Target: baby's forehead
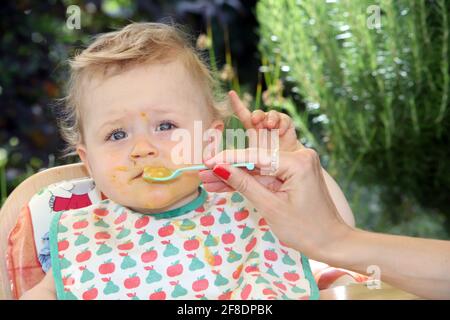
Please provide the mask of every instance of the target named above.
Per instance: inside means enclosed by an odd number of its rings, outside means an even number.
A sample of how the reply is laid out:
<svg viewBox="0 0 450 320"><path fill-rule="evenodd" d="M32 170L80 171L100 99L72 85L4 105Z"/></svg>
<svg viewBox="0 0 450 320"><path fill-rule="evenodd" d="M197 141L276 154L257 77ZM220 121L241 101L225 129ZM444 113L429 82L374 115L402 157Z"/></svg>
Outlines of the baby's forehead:
<svg viewBox="0 0 450 320"><path fill-rule="evenodd" d="M186 123L198 120L206 120L212 118L213 112L208 108L196 105L190 105L188 108L180 105L170 104L159 105L155 104L154 105L150 104L141 106L131 104L121 107L116 107L108 106L102 107L102 110L85 110L82 113L83 122L87 125L96 125L111 124L111 125L130 122L140 119L144 121L155 120L173 120L179 123Z"/></svg>
<svg viewBox="0 0 450 320"><path fill-rule="evenodd" d="M104 113L108 114L116 112L120 113L130 109L144 109L160 112L190 113L199 111L203 113L210 112L209 108L205 108L207 101L207 92L176 60L175 61L171 63L155 65L141 65L108 77L100 76L89 78L85 87L86 95L84 95L84 111L96 115Z"/></svg>
<svg viewBox="0 0 450 320"><path fill-rule="evenodd" d="M176 85L178 90L174 93L195 87L201 92L205 93L206 89L203 85L205 81L199 77L195 75L194 70L189 68L181 59L175 59L171 61L157 63L155 62L151 63L147 62L135 63L128 65L111 65L96 69L90 70L83 78L83 85L84 89L92 92L99 89L104 89L105 82L110 85L117 84L120 86L125 86L131 83L135 83L140 82L149 89L153 87L168 89L173 89Z"/></svg>

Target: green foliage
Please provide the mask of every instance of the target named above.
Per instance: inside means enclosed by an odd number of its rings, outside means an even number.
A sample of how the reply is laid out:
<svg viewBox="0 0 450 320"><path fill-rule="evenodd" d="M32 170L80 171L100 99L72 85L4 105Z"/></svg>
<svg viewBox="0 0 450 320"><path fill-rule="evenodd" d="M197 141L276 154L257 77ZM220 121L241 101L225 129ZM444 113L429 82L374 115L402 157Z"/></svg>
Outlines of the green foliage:
<svg viewBox="0 0 450 320"><path fill-rule="evenodd" d="M450 158L449 67L449 42L450 2L442 0L430 1L399 0L319 1L261 0L257 6L257 15L260 25L260 50L267 59L272 74L282 67L289 72L281 77L302 97L304 106L299 104L288 111L297 121L298 128L311 146L320 150L332 173L344 184L346 193L353 195L352 206L362 210L355 213L374 229L395 232L404 231L412 235L443 236L446 222L449 231ZM381 26L377 29L370 25L374 5L381 9ZM378 194L380 204L375 208L363 200L362 194ZM426 228L420 228L427 215L430 223ZM375 212L377 219L368 217ZM292 103L292 98L285 102Z"/></svg>

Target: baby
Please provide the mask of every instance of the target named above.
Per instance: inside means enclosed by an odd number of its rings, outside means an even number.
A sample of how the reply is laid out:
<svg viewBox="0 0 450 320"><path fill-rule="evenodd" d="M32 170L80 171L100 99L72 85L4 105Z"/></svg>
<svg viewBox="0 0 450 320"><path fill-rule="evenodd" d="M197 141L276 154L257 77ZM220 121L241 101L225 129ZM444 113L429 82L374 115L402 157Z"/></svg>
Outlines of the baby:
<svg viewBox="0 0 450 320"><path fill-rule="evenodd" d="M167 168L172 170L189 165L178 161L173 152L179 143L172 138L175 131L182 129L194 138L196 122L202 124L202 133L210 129L224 131L224 123L231 114L227 104L216 91L216 84L206 65L189 44L188 38L175 27L156 23L133 23L118 31L101 35L71 62L72 73L61 132L70 149L78 154L99 189L108 198L83 209L65 211L54 215L50 229L51 269L38 285L24 294L21 299L299 299L318 298L318 290L305 256L280 242L249 201L237 192L216 193L203 187L197 171L189 171L170 181L152 183L142 178L145 168ZM250 118L247 114L238 116L259 128L280 129L280 149L298 148L294 127L286 121L287 116L273 112L267 115L260 112ZM353 224L352 213L338 186L329 176L324 175L336 206L347 223ZM212 136L200 147L220 145L220 137ZM235 110L240 102L233 95Z"/></svg>

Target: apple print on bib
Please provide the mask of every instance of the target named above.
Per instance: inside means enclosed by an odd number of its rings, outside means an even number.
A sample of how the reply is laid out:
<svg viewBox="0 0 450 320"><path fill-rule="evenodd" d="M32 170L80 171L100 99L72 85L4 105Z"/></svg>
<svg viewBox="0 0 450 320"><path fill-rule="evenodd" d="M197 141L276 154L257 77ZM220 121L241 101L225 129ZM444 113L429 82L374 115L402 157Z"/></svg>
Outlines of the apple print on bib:
<svg viewBox="0 0 450 320"><path fill-rule="evenodd" d="M161 300L166 299L297 299L318 298L318 290L310 271L308 259L300 253L287 247L278 240L250 202L237 192L223 193L208 193L201 188L201 195L190 203L176 210L177 214L160 213L153 215L145 215L131 210L107 199L85 208L60 212L54 218L50 232L51 257L58 299L78 299L82 300L107 299Z"/></svg>

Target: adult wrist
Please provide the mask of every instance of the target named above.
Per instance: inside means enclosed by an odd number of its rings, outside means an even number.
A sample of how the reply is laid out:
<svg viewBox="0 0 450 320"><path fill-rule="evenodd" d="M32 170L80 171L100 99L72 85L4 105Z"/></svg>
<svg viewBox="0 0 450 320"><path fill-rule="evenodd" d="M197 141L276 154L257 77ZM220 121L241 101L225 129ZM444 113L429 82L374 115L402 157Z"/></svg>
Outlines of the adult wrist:
<svg viewBox="0 0 450 320"><path fill-rule="evenodd" d="M354 254L352 251L352 246L357 240L359 232L358 230L347 225L342 225L338 230L334 230L334 236L320 247L318 251L319 256L317 260L321 262L326 263L332 266L337 267L345 268L354 263L351 261Z"/></svg>

